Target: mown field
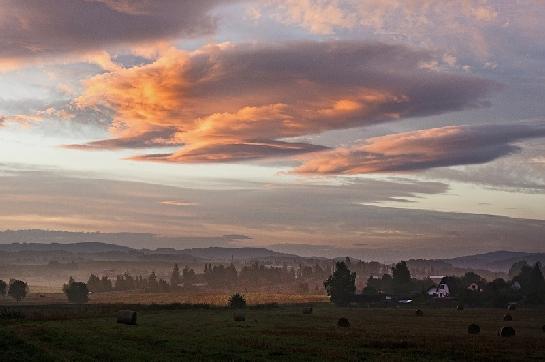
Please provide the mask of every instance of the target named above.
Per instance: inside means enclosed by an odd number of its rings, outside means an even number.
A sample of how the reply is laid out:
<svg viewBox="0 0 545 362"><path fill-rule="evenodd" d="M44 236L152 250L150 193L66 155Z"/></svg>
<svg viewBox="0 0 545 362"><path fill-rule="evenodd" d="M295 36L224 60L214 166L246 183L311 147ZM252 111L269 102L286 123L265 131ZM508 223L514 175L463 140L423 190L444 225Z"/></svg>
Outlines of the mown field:
<svg viewBox="0 0 545 362"><path fill-rule="evenodd" d="M514 322L502 322L506 310L494 309L424 309L424 317L417 317L412 308L387 309L337 308L328 304L315 304L313 314L302 314L302 305L250 307L246 312L246 322L234 322L232 311L221 307L156 306L139 310L137 327L116 324L114 307L104 306L96 316L82 313L86 318L38 321L26 320L3 320L0 329L0 359L5 360L52 360L103 361L114 360L137 361L202 360L460 360L518 361L545 360L545 335L541 328L545 321L545 310L518 310L511 312ZM511 324L516 330L516 337L503 338L496 335L498 327ZM481 335L473 336L467 335L467 326L472 322L481 326ZM339 317L347 317L352 325L348 328L337 327L336 323ZM96 310L100 305L83 307Z"/></svg>
<svg viewBox="0 0 545 362"><path fill-rule="evenodd" d="M178 303L201 304L208 304L218 306L225 306L231 293L219 292L182 292L148 293L141 291L111 291L113 292L96 293L89 295L89 304L169 304ZM325 302L330 299L324 294L301 294L266 292L245 292L244 294L249 304L263 304L274 303L285 304L306 303ZM67 303L67 299L64 293L35 293L30 294L20 302L8 297L0 298L0 305L32 305L63 304Z"/></svg>

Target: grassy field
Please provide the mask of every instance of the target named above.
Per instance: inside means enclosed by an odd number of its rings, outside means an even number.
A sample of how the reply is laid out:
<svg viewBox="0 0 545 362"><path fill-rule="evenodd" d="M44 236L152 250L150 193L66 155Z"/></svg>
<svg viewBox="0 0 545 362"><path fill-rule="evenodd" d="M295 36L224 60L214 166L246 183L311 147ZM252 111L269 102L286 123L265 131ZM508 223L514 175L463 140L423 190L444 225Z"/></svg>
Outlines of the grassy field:
<svg viewBox="0 0 545 362"><path fill-rule="evenodd" d="M540 328L545 322L545 310L519 310L512 312L514 322L503 322L502 318L506 311L497 309L468 309L461 311L450 309L424 309L424 317L417 317L412 309L336 308L328 304L315 304L313 315L302 314L302 306L272 306L247 309L245 322L234 322L230 310L218 307L163 310L159 308L139 310L137 326L120 325L115 322L115 311L105 308L100 316L76 319L41 321L22 320L18 321L3 321L0 327L0 360L76 360L87 361L98 360L157 361L180 360L411 360L488 360L492 361L511 360L545 360L545 335ZM511 324L517 331L516 337L504 338L496 336L498 327ZM473 322L481 326L481 335L473 336L467 335L467 325ZM335 325L340 317L347 317L352 325L348 328L340 328Z"/></svg>
<svg viewBox="0 0 545 362"><path fill-rule="evenodd" d="M174 303L207 304L219 306L225 306L231 293L219 292L184 292L148 293L141 291L115 291L111 292L97 293L89 295L89 304L170 304ZM249 304L260 304L275 303L284 304L307 303L325 302L330 299L324 294L299 294L267 292L245 292L244 294ZM0 298L0 305L32 305L63 304L67 303L67 299L64 293L31 293L19 303L10 297Z"/></svg>

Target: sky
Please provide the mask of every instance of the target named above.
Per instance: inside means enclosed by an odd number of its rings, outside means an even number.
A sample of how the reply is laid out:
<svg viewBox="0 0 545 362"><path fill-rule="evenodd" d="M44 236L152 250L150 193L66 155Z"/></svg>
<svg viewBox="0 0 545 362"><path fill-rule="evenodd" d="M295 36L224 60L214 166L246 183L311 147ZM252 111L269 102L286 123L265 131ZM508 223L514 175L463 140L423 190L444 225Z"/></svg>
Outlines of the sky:
<svg viewBox="0 0 545 362"><path fill-rule="evenodd" d="M157 0L0 0L0 228L149 233L199 240L207 247L215 237L222 246L262 246L307 255L349 255L362 258L444 257L496 250L545 251L545 39L545 5L542 1L320 0ZM184 247L183 242L159 246Z"/></svg>

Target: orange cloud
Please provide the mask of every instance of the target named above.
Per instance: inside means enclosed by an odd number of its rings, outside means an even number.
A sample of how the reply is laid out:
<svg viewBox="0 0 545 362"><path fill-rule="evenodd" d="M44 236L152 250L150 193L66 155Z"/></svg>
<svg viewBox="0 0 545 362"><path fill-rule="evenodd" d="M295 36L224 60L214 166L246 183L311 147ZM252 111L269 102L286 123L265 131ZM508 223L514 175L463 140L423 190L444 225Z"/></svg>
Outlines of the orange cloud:
<svg viewBox="0 0 545 362"><path fill-rule="evenodd" d="M114 69L84 81L85 91L73 102L81 110L93 109L114 116L110 128L112 139L72 147L88 149L124 147L131 148L183 144L182 148L172 154L142 155L133 159L169 162L227 162L285 156L322 150L323 146L289 142L290 138L419 116L424 116L486 105L484 98L496 85L491 82L474 77L454 75L425 69L420 65L433 59L433 54L401 46L376 43L327 41L278 44L226 44L210 45L190 53L172 48L162 51L153 63L127 68Z"/></svg>
<svg viewBox="0 0 545 362"><path fill-rule="evenodd" d="M401 133L372 138L350 147L340 147L336 149L313 154L306 159L294 172L302 174L357 174L419 170L437 167L484 163L515 152L520 149L512 143L523 139L545 137L545 122L536 122L475 126L453 126Z"/></svg>

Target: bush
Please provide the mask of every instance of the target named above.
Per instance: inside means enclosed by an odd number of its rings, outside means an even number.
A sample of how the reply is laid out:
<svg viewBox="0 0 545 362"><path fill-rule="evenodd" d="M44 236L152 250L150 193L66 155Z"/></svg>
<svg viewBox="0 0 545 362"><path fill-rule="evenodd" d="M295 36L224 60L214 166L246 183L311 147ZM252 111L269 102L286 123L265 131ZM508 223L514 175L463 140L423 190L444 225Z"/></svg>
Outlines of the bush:
<svg viewBox="0 0 545 362"><path fill-rule="evenodd" d="M228 305L230 308L237 309L245 308L246 306L246 301L245 297L241 294L239 293L235 293L229 298Z"/></svg>
<svg viewBox="0 0 545 362"><path fill-rule="evenodd" d="M82 304L88 302L88 297L89 291L86 284L82 282L73 282L65 286L64 291L69 301L72 303Z"/></svg>

